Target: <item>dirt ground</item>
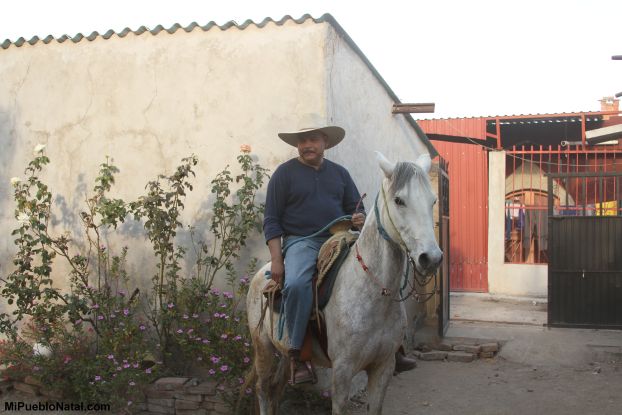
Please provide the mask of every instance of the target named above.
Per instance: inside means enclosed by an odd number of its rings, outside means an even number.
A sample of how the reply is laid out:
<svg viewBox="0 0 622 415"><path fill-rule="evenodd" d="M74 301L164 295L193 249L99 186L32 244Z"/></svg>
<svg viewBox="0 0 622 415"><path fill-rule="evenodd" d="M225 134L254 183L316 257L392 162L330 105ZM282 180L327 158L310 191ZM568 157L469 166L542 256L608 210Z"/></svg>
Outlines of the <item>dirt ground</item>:
<svg viewBox="0 0 622 415"><path fill-rule="evenodd" d="M498 357L493 359L478 360L470 363L419 361L416 369L393 378L386 395L383 415L533 415L565 415L580 414L619 415L622 411L622 362L612 361L588 364L574 367L535 366L510 362ZM362 415L366 413L363 396L355 399L351 405L352 415ZM295 411L297 415L330 414L329 410L318 408L314 411L301 406ZM293 413L287 410L282 415Z"/></svg>
<svg viewBox="0 0 622 415"><path fill-rule="evenodd" d="M533 366L509 362L501 358L479 360L471 363L441 362L420 362L415 370L396 377L390 385L385 401L384 413L393 415L410 414L440 415L461 414L495 415L534 414L560 415L579 414L622 414L622 362L610 361L572 368Z"/></svg>

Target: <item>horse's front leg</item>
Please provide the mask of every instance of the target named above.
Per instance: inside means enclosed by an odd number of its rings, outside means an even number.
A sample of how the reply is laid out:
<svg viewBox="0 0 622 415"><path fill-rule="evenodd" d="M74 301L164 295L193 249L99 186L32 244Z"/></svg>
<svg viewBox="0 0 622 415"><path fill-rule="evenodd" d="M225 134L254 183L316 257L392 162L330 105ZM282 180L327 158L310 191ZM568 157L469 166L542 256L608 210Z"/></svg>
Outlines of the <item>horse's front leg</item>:
<svg viewBox="0 0 622 415"><path fill-rule="evenodd" d="M394 372L395 364L395 359L393 355L391 357L367 370L368 378L368 383L367 387L368 391L368 415L380 415L382 412L382 407L387 388Z"/></svg>
<svg viewBox="0 0 622 415"><path fill-rule="evenodd" d="M337 361L333 361L332 378L332 415L342 415L347 413L346 410L349 399L350 390L353 376L354 376L353 369L350 365Z"/></svg>

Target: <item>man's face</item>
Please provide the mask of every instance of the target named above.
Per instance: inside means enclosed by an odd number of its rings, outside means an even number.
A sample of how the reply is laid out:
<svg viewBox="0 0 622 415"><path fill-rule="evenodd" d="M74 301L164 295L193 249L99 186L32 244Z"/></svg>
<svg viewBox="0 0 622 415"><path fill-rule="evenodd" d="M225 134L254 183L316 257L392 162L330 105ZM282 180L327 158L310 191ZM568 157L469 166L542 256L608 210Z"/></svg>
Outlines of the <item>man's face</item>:
<svg viewBox="0 0 622 415"><path fill-rule="evenodd" d="M307 164L316 166L320 164L323 158L324 152L326 145L326 137L320 132L311 132L303 135L299 138L297 147L301 158Z"/></svg>

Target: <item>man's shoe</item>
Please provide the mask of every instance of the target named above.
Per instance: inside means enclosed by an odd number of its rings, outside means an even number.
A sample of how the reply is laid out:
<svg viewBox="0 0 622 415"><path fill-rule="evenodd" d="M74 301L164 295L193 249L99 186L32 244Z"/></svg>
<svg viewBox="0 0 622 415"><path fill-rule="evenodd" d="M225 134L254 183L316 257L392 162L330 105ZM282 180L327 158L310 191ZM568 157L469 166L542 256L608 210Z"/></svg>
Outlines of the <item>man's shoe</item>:
<svg viewBox="0 0 622 415"><path fill-rule="evenodd" d="M395 368L395 372L398 373L411 370L415 368L417 364L415 359L406 357L406 356L398 351L395 355L396 363Z"/></svg>
<svg viewBox="0 0 622 415"><path fill-rule="evenodd" d="M314 370L313 365L309 362L304 362L300 361L300 351L293 349L289 351L290 367L290 380L287 382L291 385L295 385L305 383L317 383L317 377Z"/></svg>
<svg viewBox="0 0 622 415"><path fill-rule="evenodd" d="M311 362L303 362L299 361L294 358L290 358L290 380L288 381L290 385L295 385L305 383L317 383L317 378L313 369Z"/></svg>

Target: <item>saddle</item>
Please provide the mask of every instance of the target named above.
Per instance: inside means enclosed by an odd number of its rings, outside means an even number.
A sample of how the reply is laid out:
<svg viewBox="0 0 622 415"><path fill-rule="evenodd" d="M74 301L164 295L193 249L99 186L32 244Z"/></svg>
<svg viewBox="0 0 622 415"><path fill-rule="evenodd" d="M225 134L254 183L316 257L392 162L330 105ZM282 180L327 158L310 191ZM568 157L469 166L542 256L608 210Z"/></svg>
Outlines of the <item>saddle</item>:
<svg viewBox="0 0 622 415"><path fill-rule="evenodd" d="M321 247L318 254L317 268L312 282L314 297L314 311L311 316L310 321L316 320L316 324L308 324L307 330L301 351L300 361L311 361L312 349L312 338L315 336L327 357L327 342L325 325L322 311L328 302L339 270L349 252L350 248L357 240L358 234L347 232L351 227L351 221L343 221L334 225L329 231L334 234ZM270 280L262 291L267 300L266 306L261 308L269 307L278 314L281 308L281 288L275 281Z"/></svg>

